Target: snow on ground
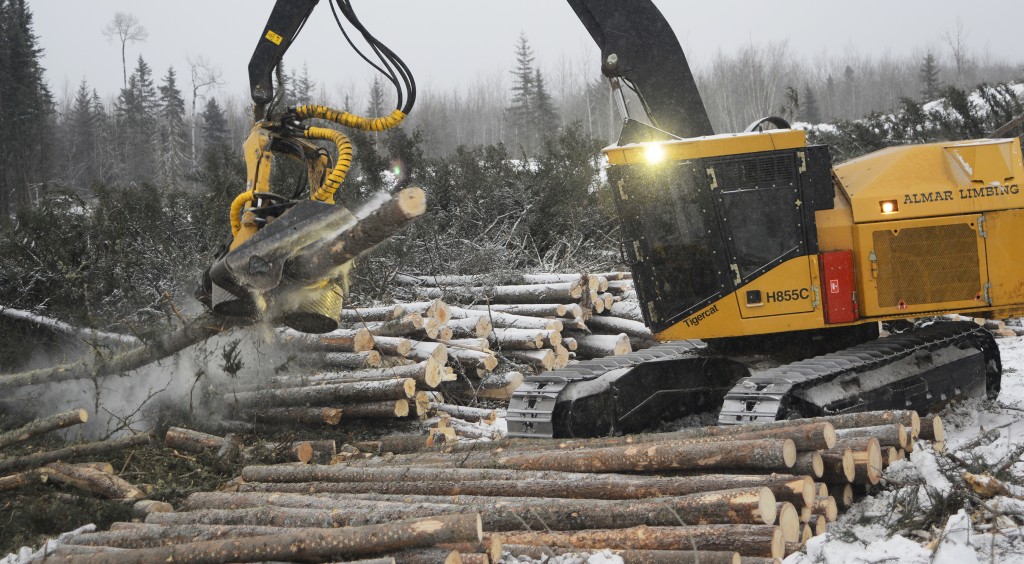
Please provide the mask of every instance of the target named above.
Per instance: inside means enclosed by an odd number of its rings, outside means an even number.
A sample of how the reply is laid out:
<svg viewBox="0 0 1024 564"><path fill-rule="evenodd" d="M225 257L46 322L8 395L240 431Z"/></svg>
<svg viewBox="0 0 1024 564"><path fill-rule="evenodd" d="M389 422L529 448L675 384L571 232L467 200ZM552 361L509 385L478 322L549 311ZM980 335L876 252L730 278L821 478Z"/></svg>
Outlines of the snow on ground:
<svg viewBox="0 0 1024 564"><path fill-rule="evenodd" d="M1024 562L1024 501L998 496L990 500L976 498L965 487L960 470L944 456L934 453L927 444L911 453L909 460L898 462L887 469L883 479L889 486L879 493L864 498L843 514L826 535L812 539L804 551L787 557L785 564L893 563L956 564ZM1004 371L1001 394L996 402L973 400L949 407L941 414L945 425L947 450L972 463L976 461L991 466L1003 460L1012 447L1024 444L1024 337L999 339ZM1000 427L1001 437L991 444L958 454L958 447L982 432ZM1018 460L1010 469L1014 483L1024 483L1024 461ZM935 516L948 516L936 527ZM982 504L1003 515L994 517Z"/></svg>

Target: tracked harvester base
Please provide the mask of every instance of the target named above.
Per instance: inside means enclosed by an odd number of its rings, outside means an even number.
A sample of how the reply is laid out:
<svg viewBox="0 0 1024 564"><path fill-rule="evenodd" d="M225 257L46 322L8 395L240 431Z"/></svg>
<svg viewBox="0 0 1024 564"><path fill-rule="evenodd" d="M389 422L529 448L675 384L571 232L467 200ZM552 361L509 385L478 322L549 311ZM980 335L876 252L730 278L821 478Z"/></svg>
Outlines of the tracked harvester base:
<svg viewBox="0 0 1024 564"><path fill-rule="evenodd" d="M940 322L905 333L889 336L829 354L766 369L753 369L740 361L715 355L701 341L674 341L629 354L587 361L527 378L512 396L507 415L509 436L542 438L600 436L640 431L661 420L693 413L719 412L719 424L736 424L787 418L884 409L924 409L961 397L994 397L999 391L1001 368L998 346L989 332L970 322Z"/></svg>

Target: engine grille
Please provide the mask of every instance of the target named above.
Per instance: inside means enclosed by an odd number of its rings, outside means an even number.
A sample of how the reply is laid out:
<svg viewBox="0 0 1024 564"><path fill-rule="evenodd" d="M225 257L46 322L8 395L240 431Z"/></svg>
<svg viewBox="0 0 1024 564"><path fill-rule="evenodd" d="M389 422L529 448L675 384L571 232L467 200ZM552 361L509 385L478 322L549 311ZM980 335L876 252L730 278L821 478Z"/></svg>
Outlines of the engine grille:
<svg viewBox="0 0 1024 564"><path fill-rule="evenodd" d="M908 305L913 305L975 300L982 285L978 252L977 231L967 223L900 229L896 234L892 230L874 231L873 236L878 272L878 301L880 307L897 307L901 301Z"/></svg>

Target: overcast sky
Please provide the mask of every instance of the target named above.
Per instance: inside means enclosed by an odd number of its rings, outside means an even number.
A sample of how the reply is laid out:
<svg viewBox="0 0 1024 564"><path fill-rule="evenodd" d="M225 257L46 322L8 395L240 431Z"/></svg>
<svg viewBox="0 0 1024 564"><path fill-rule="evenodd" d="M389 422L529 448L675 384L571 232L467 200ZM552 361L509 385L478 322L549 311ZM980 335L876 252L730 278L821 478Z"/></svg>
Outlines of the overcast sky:
<svg viewBox="0 0 1024 564"><path fill-rule="evenodd" d="M960 17L971 51L997 59L1023 61L1019 25L1024 19L1024 0L987 0L981 3L958 0L777 0L773 2L750 0L655 0L669 20L694 66L706 65L719 49L731 54L744 44L787 39L790 50L809 59L824 53L836 56L853 51L866 55L917 53L932 48L947 58L948 52L941 39L944 31L953 29ZM273 0L30 0L51 87L59 97L68 85L73 89L83 77L105 97L114 94L122 84L119 45L104 38L101 30L117 11L132 12L149 32L148 41L128 46L129 71L140 52L160 77L173 64L184 83L187 79L186 55L204 55L224 73L225 93L241 97L248 92L247 63L273 5ZM520 32L526 33L543 68L552 73L563 60L589 65L598 74L598 51L568 5L560 0L353 0L353 4L364 25L409 64L423 89L467 88L476 76L508 71L514 63L514 45ZM312 77L335 93L344 84L364 85L373 73L353 55L336 28L325 0L318 6L285 60L294 66L309 63Z"/></svg>

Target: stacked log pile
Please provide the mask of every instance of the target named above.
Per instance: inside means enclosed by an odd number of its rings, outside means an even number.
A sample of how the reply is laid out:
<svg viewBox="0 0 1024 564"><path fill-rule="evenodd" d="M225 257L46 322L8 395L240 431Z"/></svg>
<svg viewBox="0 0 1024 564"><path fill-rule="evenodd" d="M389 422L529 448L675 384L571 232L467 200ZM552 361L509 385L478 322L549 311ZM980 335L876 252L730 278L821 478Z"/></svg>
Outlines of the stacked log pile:
<svg viewBox="0 0 1024 564"><path fill-rule="evenodd" d="M84 424L89 418L85 409L74 409L69 411L34 420L21 427L0 434L0 492L13 490L41 483L61 484L80 493L105 499L121 500L134 505L138 513L143 514L153 511L168 511L172 508L167 504L144 499L147 495L146 491L116 475L111 464L107 462L80 462L102 455L108 455L117 451L149 444L151 439L149 434L137 434L114 439L75 444L52 450L35 450L30 453L15 453L15 447L29 440L51 432Z"/></svg>
<svg viewBox="0 0 1024 564"><path fill-rule="evenodd" d="M941 434L941 421L936 418L924 422L910 411L851 414L732 427L702 427L664 433L593 439L556 440L514 439L423 447L409 454L353 457L332 465L294 464L247 466L228 491L194 493L173 513L151 513L143 523L116 523L110 532L83 534L69 540L65 551L96 551L88 556L157 555L164 557L203 554L215 547L232 546L231 558L256 560L248 550L263 547L278 558L278 542L320 538L332 531L352 531L366 527L408 527L407 520L479 517L483 535L430 541L431 548L382 547L377 550L402 562L498 562L503 553L531 557L611 548L627 562L706 562L771 561L798 550L809 539L822 533L865 487L876 483L882 469L918 445L918 437ZM366 554L365 552L291 553L285 560L300 561ZM486 419L490 413L450 405L439 408L447 415Z"/></svg>

